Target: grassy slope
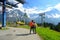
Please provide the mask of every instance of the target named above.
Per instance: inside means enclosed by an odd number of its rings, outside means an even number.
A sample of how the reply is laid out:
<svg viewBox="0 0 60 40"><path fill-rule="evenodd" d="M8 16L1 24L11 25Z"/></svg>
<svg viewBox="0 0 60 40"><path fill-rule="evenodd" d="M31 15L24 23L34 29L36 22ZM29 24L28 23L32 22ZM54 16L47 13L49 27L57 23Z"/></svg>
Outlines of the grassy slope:
<svg viewBox="0 0 60 40"><path fill-rule="evenodd" d="M48 28L43 28L39 27L38 29L37 27L37 32L39 35L40 36L45 40L60 40L60 32L58 32L51 30Z"/></svg>

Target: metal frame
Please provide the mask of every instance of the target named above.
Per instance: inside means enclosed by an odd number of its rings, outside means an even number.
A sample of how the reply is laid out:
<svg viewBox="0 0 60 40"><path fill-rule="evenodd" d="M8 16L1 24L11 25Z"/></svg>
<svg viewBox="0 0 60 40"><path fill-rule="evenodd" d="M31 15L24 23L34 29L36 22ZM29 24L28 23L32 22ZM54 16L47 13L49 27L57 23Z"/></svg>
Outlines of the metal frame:
<svg viewBox="0 0 60 40"><path fill-rule="evenodd" d="M5 27L6 25L6 0L4 0L3 3L2 10L3 8L2 13L2 27Z"/></svg>
<svg viewBox="0 0 60 40"><path fill-rule="evenodd" d="M6 2L9 0L0 0L1 3L2 1L2 27L6 27L6 4L11 5L13 7L18 7L16 5L20 3L14 4L10 4L12 3ZM23 4L24 4L25 1L23 0L15 0L18 1Z"/></svg>

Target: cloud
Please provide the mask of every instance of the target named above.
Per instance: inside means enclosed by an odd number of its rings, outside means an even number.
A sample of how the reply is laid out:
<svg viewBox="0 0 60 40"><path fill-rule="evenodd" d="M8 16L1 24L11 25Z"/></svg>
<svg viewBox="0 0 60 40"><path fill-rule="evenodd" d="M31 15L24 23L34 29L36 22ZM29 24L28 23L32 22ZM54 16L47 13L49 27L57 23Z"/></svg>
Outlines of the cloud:
<svg viewBox="0 0 60 40"><path fill-rule="evenodd" d="M60 14L55 13L57 14L53 15L52 13L52 17L55 18L60 18Z"/></svg>
<svg viewBox="0 0 60 40"><path fill-rule="evenodd" d="M45 15L47 16L45 17L52 18L52 16L50 15Z"/></svg>
<svg viewBox="0 0 60 40"><path fill-rule="evenodd" d="M48 18L60 18L60 14L54 13L56 14L46 15Z"/></svg>
<svg viewBox="0 0 60 40"><path fill-rule="evenodd" d="M41 11L38 7L26 8L23 7L23 4L19 3L21 4L18 4L18 8L14 8L14 9L18 9L24 13L26 12L29 18L31 16L28 14L37 14L46 12L50 11L55 8L55 9L60 10L60 3L56 4L57 5L50 7L52 6L49 6L46 8L42 10ZM49 16L51 15L48 15L48 18L53 18L51 17L55 18L59 18L60 16L60 15L56 14L55 15L53 14L54 15ZM24 11L25 10L27 11Z"/></svg>
<svg viewBox="0 0 60 40"><path fill-rule="evenodd" d="M18 3L16 0L9 0L7 1L14 4Z"/></svg>
<svg viewBox="0 0 60 40"><path fill-rule="evenodd" d="M49 18L60 18L60 14L56 13L55 14L47 15L45 15ZM60 11L60 3L56 4L56 5L51 8L53 9L58 9L56 10Z"/></svg>
<svg viewBox="0 0 60 40"><path fill-rule="evenodd" d="M54 9L58 9L56 10L60 11L60 3L59 3L54 6L50 6L49 4L48 8L45 9L46 12L51 10Z"/></svg>
<svg viewBox="0 0 60 40"><path fill-rule="evenodd" d="M25 7L24 9L23 4L19 3L17 6L19 7L17 8L13 8L15 9L19 9L20 11L24 12Z"/></svg>
<svg viewBox="0 0 60 40"><path fill-rule="evenodd" d="M39 16L34 16L29 19L34 19L38 17Z"/></svg>
<svg viewBox="0 0 60 40"><path fill-rule="evenodd" d="M24 13L28 13L27 14L30 19L30 15L29 14L37 13L41 13L37 10L38 8L37 7L29 8L25 8L24 9L23 4L19 3L21 4L18 4L18 8L12 8L14 9L18 9ZM24 10L25 10L25 11L24 12Z"/></svg>
<svg viewBox="0 0 60 40"><path fill-rule="evenodd" d="M18 8L14 8L14 9L18 9L24 13L26 12L29 18L30 18L30 15L28 14L36 14L43 13L49 11L53 9L53 7L49 7L44 10L39 10L39 8L38 7L26 8L23 7L23 4L19 3L21 4L18 4ZM26 11L24 11L24 10L25 10Z"/></svg>
<svg viewBox="0 0 60 40"><path fill-rule="evenodd" d="M40 9L37 7L27 8L26 11L28 14L33 14L33 13L37 14L46 12L50 11L55 8L56 9L60 11L60 3L59 3L54 6L49 6L46 8L42 10L38 10Z"/></svg>
<svg viewBox="0 0 60 40"><path fill-rule="evenodd" d="M60 11L60 3L59 3L55 5L54 8L55 8Z"/></svg>
<svg viewBox="0 0 60 40"><path fill-rule="evenodd" d="M26 9L26 13L30 14L37 13L38 13L38 9L37 11L38 8L34 7L32 8L30 8Z"/></svg>
<svg viewBox="0 0 60 40"><path fill-rule="evenodd" d="M24 9L23 4L19 3L21 4L18 4L18 8L17 9L21 10L23 13L25 9L26 9L26 13L28 14L32 14L33 13L37 14L49 11L53 9L54 8L58 9L59 11L60 9L60 3L56 4L55 6L51 7L51 5L47 5L48 7L43 10L39 10L39 8L38 7L26 8L25 7ZM17 2L18 1L12 0L8 0L11 1L18 3Z"/></svg>
<svg viewBox="0 0 60 40"><path fill-rule="evenodd" d="M54 8L53 7L49 7L44 10L45 12L50 11Z"/></svg>
<svg viewBox="0 0 60 40"><path fill-rule="evenodd" d="M49 11L53 9L53 7L49 7L44 9L45 10L39 10L39 8L37 7L32 7L34 8L30 8L26 9L26 12L29 14L36 14L43 13Z"/></svg>

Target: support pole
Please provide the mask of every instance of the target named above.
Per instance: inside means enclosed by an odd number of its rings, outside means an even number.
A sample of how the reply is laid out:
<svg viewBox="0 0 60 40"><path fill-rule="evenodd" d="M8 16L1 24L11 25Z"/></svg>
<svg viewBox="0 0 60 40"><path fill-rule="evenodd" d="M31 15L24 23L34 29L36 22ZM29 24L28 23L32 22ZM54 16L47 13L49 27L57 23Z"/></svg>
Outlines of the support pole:
<svg viewBox="0 0 60 40"><path fill-rule="evenodd" d="M2 27L6 27L6 0L3 1L2 12Z"/></svg>
<svg viewBox="0 0 60 40"><path fill-rule="evenodd" d="M41 26L43 26L43 15L41 15Z"/></svg>

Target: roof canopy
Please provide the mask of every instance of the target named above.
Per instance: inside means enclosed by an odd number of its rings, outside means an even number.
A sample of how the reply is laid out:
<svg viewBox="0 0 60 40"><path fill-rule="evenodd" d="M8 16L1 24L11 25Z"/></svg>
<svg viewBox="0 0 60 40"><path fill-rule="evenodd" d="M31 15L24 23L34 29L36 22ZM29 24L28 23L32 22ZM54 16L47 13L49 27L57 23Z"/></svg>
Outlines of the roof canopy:
<svg viewBox="0 0 60 40"><path fill-rule="evenodd" d="M6 4L11 6L14 7L18 7L17 4L19 3L12 3L7 0L7 3ZM18 1L20 3L24 4L25 2L25 0L15 0ZM0 0L0 2L3 2L5 0Z"/></svg>
<svg viewBox="0 0 60 40"><path fill-rule="evenodd" d="M0 2L3 2L5 0L0 0Z"/></svg>
<svg viewBox="0 0 60 40"><path fill-rule="evenodd" d="M24 4L25 2L25 0L15 0L18 1L20 3Z"/></svg>
<svg viewBox="0 0 60 40"><path fill-rule="evenodd" d="M6 4L11 6L14 7L19 7L17 5L9 2L6 3Z"/></svg>

